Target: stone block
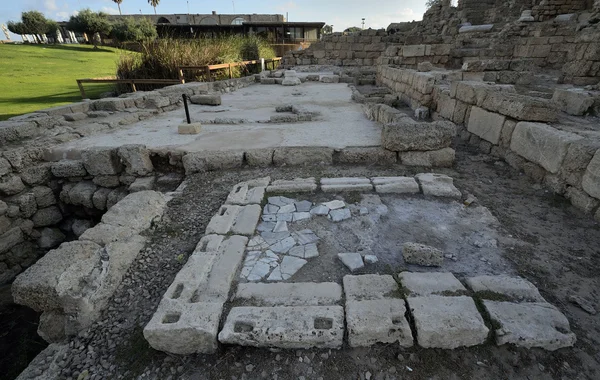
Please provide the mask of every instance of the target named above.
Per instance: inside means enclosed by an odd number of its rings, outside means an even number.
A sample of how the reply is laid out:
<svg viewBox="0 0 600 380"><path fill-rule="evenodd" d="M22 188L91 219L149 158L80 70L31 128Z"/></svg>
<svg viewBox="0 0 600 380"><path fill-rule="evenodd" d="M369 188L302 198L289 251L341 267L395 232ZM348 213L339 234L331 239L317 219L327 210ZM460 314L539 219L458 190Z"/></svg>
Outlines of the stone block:
<svg viewBox="0 0 600 380"><path fill-rule="evenodd" d="M255 283L240 283L235 294L235 299L246 303L250 302L253 306L316 306L335 305L342 301L342 287L336 283L279 283L275 284Z"/></svg>
<svg viewBox="0 0 600 380"><path fill-rule="evenodd" d="M218 234L223 235L227 234L230 230L241 207L242 206L228 205L223 205L219 210L219 212L212 218L207 226L205 234Z"/></svg>
<svg viewBox="0 0 600 380"><path fill-rule="evenodd" d="M267 167L273 165L273 161L274 149L252 149L254 150L249 150L244 153L244 159L248 166L253 167Z"/></svg>
<svg viewBox="0 0 600 380"><path fill-rule="evenodd" d="M369 164L386 165L396 163L397 157L396 153L379 147L348 147L334 153L334 163Z"/></svg>
<svg viewBox="0 0 600 380"><path fill-rule="evenodd" d="M399 295L399 288L398 284L391 275L382 275L368 274L366 275L346 275L343 279L343 286L347 301L379 300L389 298L394 298Z"/></svg>
<svg viewBox="0 0 600 380"><path fill-rule="evenodd" d="M129 186L128 191L131 193L142 191L144 191L153 190L156 182L156 178L153 176L149 177L144 177L136 178L134 182Z"/></svg>
<svg viewBox="0 0 600 380"><path fill-rule="evenodd" d="M94 194L92 198L92 201L95 208L99 210L106 210L107 208L107 203L108 197L112 190L111 189L103 188L99 188Z"/></svg>
<svg viewBox="0 0 600 380"><path fill-rule="evenodd" d="M13 174L9 174L0 178L0 194L9 196L10 195L18 194L26 188L23 182L19 176Z"/></svg>
<svg viewBox="0 0 600 380"><path fill-rule="evenodd" d="M217 337L219 324L223 309L223 302L201 302L193 303L188 301L170 300L166 299L161 302L158 309L148 324L144 329L143 333L150 346L157 350L179 355L204 354L214 353L218 349Z"/></svg>
<svg viewBox="0 0 600 380"><path fill-rule="evenodd" d="M426 245L415 243L404 243L402 249L404 261L410 264L415 264L425 266L442 266L444 258L443 253L441 250Z"/></svg>
<svg viewBox="0 0 600 380"><path fill-rule="evenodd" d="M51 163L41 163L34 166L29 167L23 170L20 174L21 178L26 185L33 186L47 183L51 178Z"/></svg>
<svg viewBox="0 0 600 380"><path fill-rule="evenodd" d="M434 68L433 64L431 62L425 61L427 62L421 62L417 64L417 71L420 72L429 72L433 70Z"/></svg>
<svg viewBox="0 0 600 380"><path fill-rule="evenodd" d="M36 203L39 208L44 208L56 204L56 200L53 190L48 187L41 186L37 186L32 189L33 193L35 197Z"/></svg>
<svg viewBox="0 0 600 380"><path fill-rule="evenodd" d="M467 291L460 281L451 273L447 272L418 273L408 272L403 272L399 274L400 282L406 295L410 297L420 296L441 295L445 296L460 295L465 295Z"/></svg>
<svg viewBox="0 0 600 380"><path fill-rule="evenodd" d="M242 235L249 236L253 235L256 229L261 213L261 206L258 204L251 204L253 205L241 206L235 218L231 227L231 233Z"/></svg>
<svg viewBox="0 0 600 380"><path fill-rule="evenodd" d="M364 268L364 262L361 254L355 252L353 253L338 253L338 259L352 272L354 272L363 268ZM334 210L330 213L330 217L334 222L343 220L341 217L340 220L335 220L331 215L337 215L333 212L340 211L345 211L346 209L340 210ZM349 210L348 213L349 215Z"/></svg>
<svg viewBox="0 0 600 380"><path fill-rule="evenodd" d="M88 208L95 208L92 199L94 194L98 188L93 182L89 181L83 181L76 184L69 191L69 199L71 204L76 205L81 205Z"/></svg>
<svg viewBox="0 0 600 380"><path fill-rule="evenodd" d="M334 192L353 191L357 191L361 192L366 191L373 191L373 186L368 178L357 178L321 178L321 190L324 192Z"/></svg>
<svg viewBox="0 0 600 380"><path fill-rule="evenodd" d="M292 307L234 307L228 315L223 328L218 337L221 343L258 347L272 347L288 349L329 348L339 348L343 345L344 325L344 309L340 306L294 306Z"/></svg>
<svg viewBox="0 0 600 380"><path fill-rule="evenodd" d="M577 337L571 332L568 320L558 309L547 303L519 303L501 302L484 300L483 304L494 325L497 345L512 344L518 347L532 348L537 347L552 351L562 348L574 346Z"/></svg>
<svg viewBox="0 0 600 380"><path fill-rule="evenodd" d="M512 277L504 275L496 276L487 275L468 278L465 281L468 287L480 297L484 299L492 299L503 298L511 301L546 302L540 294L537 288L531 282L519 277Z"/></svg>
<svg viewBox="0 0 600 380"><path fill-rule="evenodd" d="M486 111L481 108L473 106L471 110L468 125L468 131L495 145L499 144L501 134L506 118L505 116L495 113Z"/></svg>
<svg viewBox="0 0 600 380"><path fill-rule="evenodd" d="M340 79L341 78L337 75L321 75L320 80L320 82L325 83L339 83Z"/></svg>
<svg viewBox="0 0 600 380"><path fill-rule="evenodd" d="M117 151L118 155L125 167L125 173L130 175L143 176L150 174L154 169L153 165L150 159L150 153L145 145L124 145L119 147Z"/></svg>
<svg viewBox="0 0 600 380"><path fill-rule="evenodd" d="M552 122L557 120L557 114L556 107L548 100L539 98L535 98L523 95L501 91L493 91L488 93L483 101L478 103L482 108L508 116L520 121L529 121Z"/></svg>
<svg viewBox="0 0 600 380"><path fill-rule="evenodd" d="M489 331L472 298L464 296L449 297L437 296L428 296L424 297L411 297L407 299L408 304L415 323L418 344L424 348L431 348L454 349L460 347L468 347L483 344L487 339Z"/></svg>
<svg viewBox="0 0 600 380"><path fill-rule="evenodd" d="M418 122L408 118L404 118L393 124L384 125L382 136L382 144L385 149L402 152L409 151L420 151L437 150L449 147L453 139L456 135L456 126L451 122L446 121L426 122Z"/></svg>
<svg viewBox="0 0 600 380"><path fill-rule="evenodd" d="M267 187L267 193L288 192L312 192L316 191L318 187L314 178L297 178L293 180L276 180L272 182L270 186Z"/></svg>
<svg viewBox="0 0 600 380"><path fill-rule="evenodd" d="M242 166L244 157L244 152L238 151L203 151L201 152L189 153L183 156L183 165L187 175L201 172L222 170L229 169L238 168Z"/></svg>
<svg viewBox="0 0 600 380"><path fill-rule="evenodd" d="M320 147L289 147L287 148L278 148L274 150L273 160L274 166L294 166L317 165L331 165L333 162L333 154L334 150L332 148Z"/></svg>
<svg viewBox="0 0 600 380"><path fill-rule="evenodd" d="M222 104L222 99L220 95L194 95L190 97L190 99L191 103L201 105L203 105L218 106Z"/></svg>
<svg viewBox="0 0 600 380"><path fill-rule="evenodd" d="M426 45L405 45L403 46L402 47L402 51L401 55L404 57L418 57L423 56L425 55Z"/></svg>
<svg viewBox="0 0 600 380"><path fill-rule="evenodd" d="M419 186L415 179L411 177L372 177L372 182L375 187L376 192L381 193L412 194L416 194L420 192Z"/></svg>
<svg viewBox="0 0 600 380"><path fill-rule="evenodd" d="M406 310L404 300L400 299L379 299L381 300L346 301L346 322L348 330L348 339L350 347L369 347L377 343L382 343L386 344L397 343L402 347L410 347L414 344L410 326L405 316Z"/></svg>
<svg viewBox="0 0 600 380"><path fill-rule="evenodd" d="M264 198L266 186L252 187L245 183L241 183L234 186L227 199L225 203L235 205L261 204ZM266 181L268 186L269 181Z"/></svg>
<svg viewBox="0 0 600 380"><path fill-rule="evenodd" d="M51 206L46 208L40 209L33 215L32 220L35 227L42 227L51 226L56 224L62 221L63 216L58 207L54 206Z"/></svg>
<svg viewBox="0 0 600 380"><path fill-rule="evenodd" d="M86 170L91 175L113 175L118 174L122 171L122 166L118 156L116 148L108 147L91 147L83 150L81 153L82 160Z"/></svg>
<svg viewBox="0 0 600 380"><path fill-rule="evenodd" d="M0 255L5 253L18 244L23 242L25 238L23 234L22 229L18 227L15 227L0 235Z"/></svg>
<svg viewBox="0 0 600 380"><path fill-rule="evenodd" d="M87 175L87 172L82 161L68 160L62 160L51 164L51 170L52 174L56 177L62 178L75 177L82 177Z"/></svg>
<svg viewBox="0 0 600 380"><path fill-rule="evenodd" d="M103 99L99 99L92 102L94 110L99 111L122 111L126 109L125 100L121 98L105 98Z"/></svg>
<svg viewBox="0 0 600 380"><path fill-rule="evenodd" d="M519 122L516 126L511 139L510 149L521 156L541 166L548 171L554 174L558 172L565 157L570 144L582 138L580 136L567 132L561 131L541 123Z"/></svg>
<svg viewBox="0 0 600 380"><path fill-rule="evenodd" d="M424 195L438 196L442 197L459 198L462 196L461 192L454 186L452 178L445 175L432 173L421 173L415 177L419 183Z"/></svg>
<svg viewBox="0 0 600 380"><path fill-rule="evenodd" d="M600 203L598 199L588 196L585 192L574 187L568 187L565 193L565 197L571 201L574 206L582 211L587 214L592 214L596 209Z"/></svg>
<svg viewBox="0 0 600 380"><path fill-rule="evenodd" d="M127 227L138 233L149 228L161 218L167 203L165 197L160 193L153 191L141 191L127 196L111 207L109 211L102 216L102 223L109 224L115 226Z"/></svg>
<svg viewBox="0 0 600 380"><path fill-rule="evenodd" d="M433 167L452 167L455 159L455 150L451 148L444 148L444 149L420 152L418 151L400 152L399 157L402 164L408 166Z"/></svg>
<svg viewBox="0 0 600 380"><path fill-rule="evenodd" d="M598 150L588 165L582 180L582 186L585 191L592 197L600 199L600 150Z"/></svg>
<svg viewBox="0 0 600 380"><path fill-rule="evenodd" d="M558 107L561 110L571 115L576 115L578 116L586 114L594 104L594 99L589 92L582 89L555 89L552 100Z"/></svg>
<svg viewBox="0 0 600 380"><path fill-rule="evenodd" d="M135 231L125 226L115 226L103 223L100 223L95 226L86 230L79 238L80 241L90 241L102 246L118 241L124 241L135 235Z"/></svg>

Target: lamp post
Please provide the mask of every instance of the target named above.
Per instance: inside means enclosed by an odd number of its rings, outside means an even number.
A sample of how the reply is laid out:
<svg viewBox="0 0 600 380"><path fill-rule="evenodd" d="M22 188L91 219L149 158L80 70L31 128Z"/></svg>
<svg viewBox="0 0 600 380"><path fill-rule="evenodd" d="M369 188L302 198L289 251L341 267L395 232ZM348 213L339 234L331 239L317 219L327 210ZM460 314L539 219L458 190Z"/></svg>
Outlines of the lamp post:
<svg viewBox="0 0 600 380"><path fill-rule="evenodd" d="M365 27L365 20L367 19L363 18L362 19L362 27L363 31Z"/></svg>

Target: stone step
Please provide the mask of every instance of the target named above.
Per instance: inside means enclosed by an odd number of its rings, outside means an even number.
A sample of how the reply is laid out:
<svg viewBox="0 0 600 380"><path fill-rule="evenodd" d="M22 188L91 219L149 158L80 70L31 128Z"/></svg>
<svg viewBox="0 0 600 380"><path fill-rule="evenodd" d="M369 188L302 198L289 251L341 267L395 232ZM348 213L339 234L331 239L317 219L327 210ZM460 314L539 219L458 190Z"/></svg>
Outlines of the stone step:
<svg viewBox="0 0 600 380"><path fill-rule="evenodd" d="M221 343L258 347L272 347L290 349L328 348L339 348L343 345L344 329L344 311L342 306L295 306L293 307L234 307L229 314L223 328L218 337Z"/></svg>
<svg viewBox="0 0 600 380"><path fill-rule="evenodd" d="M276 284L254 283L243 283L239 285L234 300L239 301L249 302L255 306L312 306L335 305L342 301L342 287L336 283L328 282L330 283L282 283Z"/></svg>

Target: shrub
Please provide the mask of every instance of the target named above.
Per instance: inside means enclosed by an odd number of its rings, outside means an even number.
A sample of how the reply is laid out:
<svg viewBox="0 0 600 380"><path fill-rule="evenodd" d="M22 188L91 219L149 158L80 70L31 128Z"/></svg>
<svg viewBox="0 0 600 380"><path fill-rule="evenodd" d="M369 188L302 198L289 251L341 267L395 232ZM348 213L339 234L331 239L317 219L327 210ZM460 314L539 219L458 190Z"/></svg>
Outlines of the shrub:
<svg viewBox="0 0 600 380"><path fill-rule="evenodd" d="M178 67L183 66L203 66L264 58L275 58L275 52L266 41L253 37L229 36L230 37L189 39L181 39L169 38L152 41L145 41L141 43L141 50L139 54L130 53L122 56L118 64L117 77L121 79L178 79ZM203 71L185 71L185 80L205 80ZM252 71L250 68L235 67L233 72L235 78ZM218 79L227 78L229 74L225 69L224 73L213 71L212 75Z"/></svg>
<svg viewBox="0 0 600 380"><path fill-rule="evenodd" d="M131 41L132 42L140 42L146 40L154 40L157 36L156 26L149 19L145 18L136 19L132 17L127 17L122 19L114 24L110 36L121 42Z"/></svg>

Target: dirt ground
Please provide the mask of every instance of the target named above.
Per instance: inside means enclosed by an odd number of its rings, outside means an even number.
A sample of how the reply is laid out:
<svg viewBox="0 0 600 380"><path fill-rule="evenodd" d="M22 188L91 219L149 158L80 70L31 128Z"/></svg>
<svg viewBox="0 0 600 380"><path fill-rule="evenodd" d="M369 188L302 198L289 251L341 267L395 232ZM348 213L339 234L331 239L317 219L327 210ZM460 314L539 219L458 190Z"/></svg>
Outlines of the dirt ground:
<svg viewBox="0 0 600 380"><path fill-rule="evenodd" d="M518 243L509 244L503 239L498 240L499 253L508 273L517 273L535 284L546 299L566 314L578 339L574 348L550 352L489 344L467 349L445 350L413 348L403 349L396 345L378 345L367 349L315 350L284 351L222 346L216 355L179 356L169 355L150 349L140 332L151 317L163 294L201 236L210 218L224 201L232 185L244 180L269 175L274 179L299 177L412 175L419 171L398 166L389 168L375 167L275 168L203 174L188 177L189 184L182 196L170 202L165 220L154 234L148 247L134 264L100 320L70 343L70 352L62 365L62 377L75 379L86 370L90 378L201 379L517 379L600 379L600 320L567 301L570 294L582 296L599 309L598 297L600 249L600 229L597 222L575 209L564 199L551 194L502 162L461 145L457 147L457 163L453 169L435 170L452 176L460 191L471 193L499 220L498 234Z"/></svg>

